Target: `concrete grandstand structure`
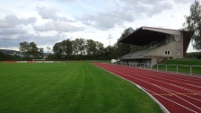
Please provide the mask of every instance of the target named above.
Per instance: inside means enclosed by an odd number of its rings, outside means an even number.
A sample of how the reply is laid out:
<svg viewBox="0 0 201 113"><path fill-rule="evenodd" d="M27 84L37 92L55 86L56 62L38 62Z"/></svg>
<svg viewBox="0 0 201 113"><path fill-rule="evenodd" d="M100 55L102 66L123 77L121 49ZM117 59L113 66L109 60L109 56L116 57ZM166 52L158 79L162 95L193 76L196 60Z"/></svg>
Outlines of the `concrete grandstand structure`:
<svg viewBox="0 0 201 113"><path fill-rule="evenodd" d="M129 65L137 65L142 64L146 66L152 66L166 59L179 59L184 58L191 38L188 32L181 30L177 30L160 28L148 27L140 27L140 28L136 30L128 36L120 40L120 42L133 45L137 45L142 47L143 48L139 50L134 52L131 52L125 55L120 59L120 63L123 63Z"/></svg>

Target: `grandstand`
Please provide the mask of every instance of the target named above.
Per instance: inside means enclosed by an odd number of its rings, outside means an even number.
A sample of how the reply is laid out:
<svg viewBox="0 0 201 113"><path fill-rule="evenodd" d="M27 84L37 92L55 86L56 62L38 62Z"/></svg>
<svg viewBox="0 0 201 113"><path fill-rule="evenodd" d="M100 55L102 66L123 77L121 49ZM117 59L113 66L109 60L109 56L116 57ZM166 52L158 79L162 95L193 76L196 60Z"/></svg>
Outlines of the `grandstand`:
<svg viewBox="0 0 201 113"><path fill-rule="evenodd" d="M144 64L146 66L153 66L162 61L168 59L180 59L185 57L188 46L191 39L191 38L188 32L181 30L166 29L162 28L146 27L140 27L140 28L136 30L128 36L124 38L119 40L120 42L133 45L137 45L142 47L142 49L137 51L126 54L121 57L120 62L121 63L128 65Z"/></svg>

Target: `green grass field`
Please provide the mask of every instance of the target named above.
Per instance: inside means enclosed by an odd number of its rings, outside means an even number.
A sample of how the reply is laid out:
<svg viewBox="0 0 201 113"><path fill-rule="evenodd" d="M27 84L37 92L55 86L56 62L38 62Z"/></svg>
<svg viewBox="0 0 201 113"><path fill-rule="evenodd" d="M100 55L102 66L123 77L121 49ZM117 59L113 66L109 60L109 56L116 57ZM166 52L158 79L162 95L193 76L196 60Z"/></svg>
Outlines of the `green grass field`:
<svg viewBox="0 0 201 113"><path fill-rule="evenodd" d="M0 112L3 113L148 113L162 113L162 112L156 103L153 102L147 95L130 83L97 67L92 64L88 63L64 63L42 64L4 64L0 63Z"/></svg>
<svg viewBox="0 0 201 113"><path fill-rule="evenodd" d="M176 59L172 60L168 60L160 64L163 64L158 66L159 70L166 70L166 69L165 65L169 66L167 68L168 71L175 71L176 73L176 65L178 65L178 72L186 73L190 73L190 66L195 65L200 66L200 67L193 66L192 69L192 73L195 74L199 74L201 75L201 60L199 59ZM156 69L156 65L154 68Z"/></svg>

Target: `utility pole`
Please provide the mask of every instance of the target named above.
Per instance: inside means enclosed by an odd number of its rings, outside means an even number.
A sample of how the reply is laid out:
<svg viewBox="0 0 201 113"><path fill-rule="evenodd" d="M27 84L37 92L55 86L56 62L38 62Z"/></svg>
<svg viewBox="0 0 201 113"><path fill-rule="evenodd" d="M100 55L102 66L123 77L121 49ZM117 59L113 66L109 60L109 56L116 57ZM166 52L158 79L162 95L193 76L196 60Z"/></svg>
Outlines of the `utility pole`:
<svg viewBox="0 0 201 113"><path fill-rule="evenodd" d="M109 46L111 46L111 42L112 36L109 32L108 38L109 42Z"/></svg>

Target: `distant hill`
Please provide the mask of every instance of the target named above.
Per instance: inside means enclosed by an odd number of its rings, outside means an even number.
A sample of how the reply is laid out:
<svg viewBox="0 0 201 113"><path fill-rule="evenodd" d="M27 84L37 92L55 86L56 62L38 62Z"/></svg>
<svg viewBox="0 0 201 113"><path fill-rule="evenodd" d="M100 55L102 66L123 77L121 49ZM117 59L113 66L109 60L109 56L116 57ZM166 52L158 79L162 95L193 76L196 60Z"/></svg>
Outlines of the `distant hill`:
<svg viewBox="0 0 201 113"><path fill-rule="evenodd" d="M19 51L6 49L0 49L0 51L6 54L11 55L18 54L16 55L21 55L21 52Z"/></svg>
<svg viewBox="0 0 201 113"><path fill-rule="evenodd" d="M23 57L22 52L14 50L4 49L0 49L0 52L4 52L2 53L9 55L15 55L13 54ZM53 53L43 53L43 56L47 56Z"/></svg>

